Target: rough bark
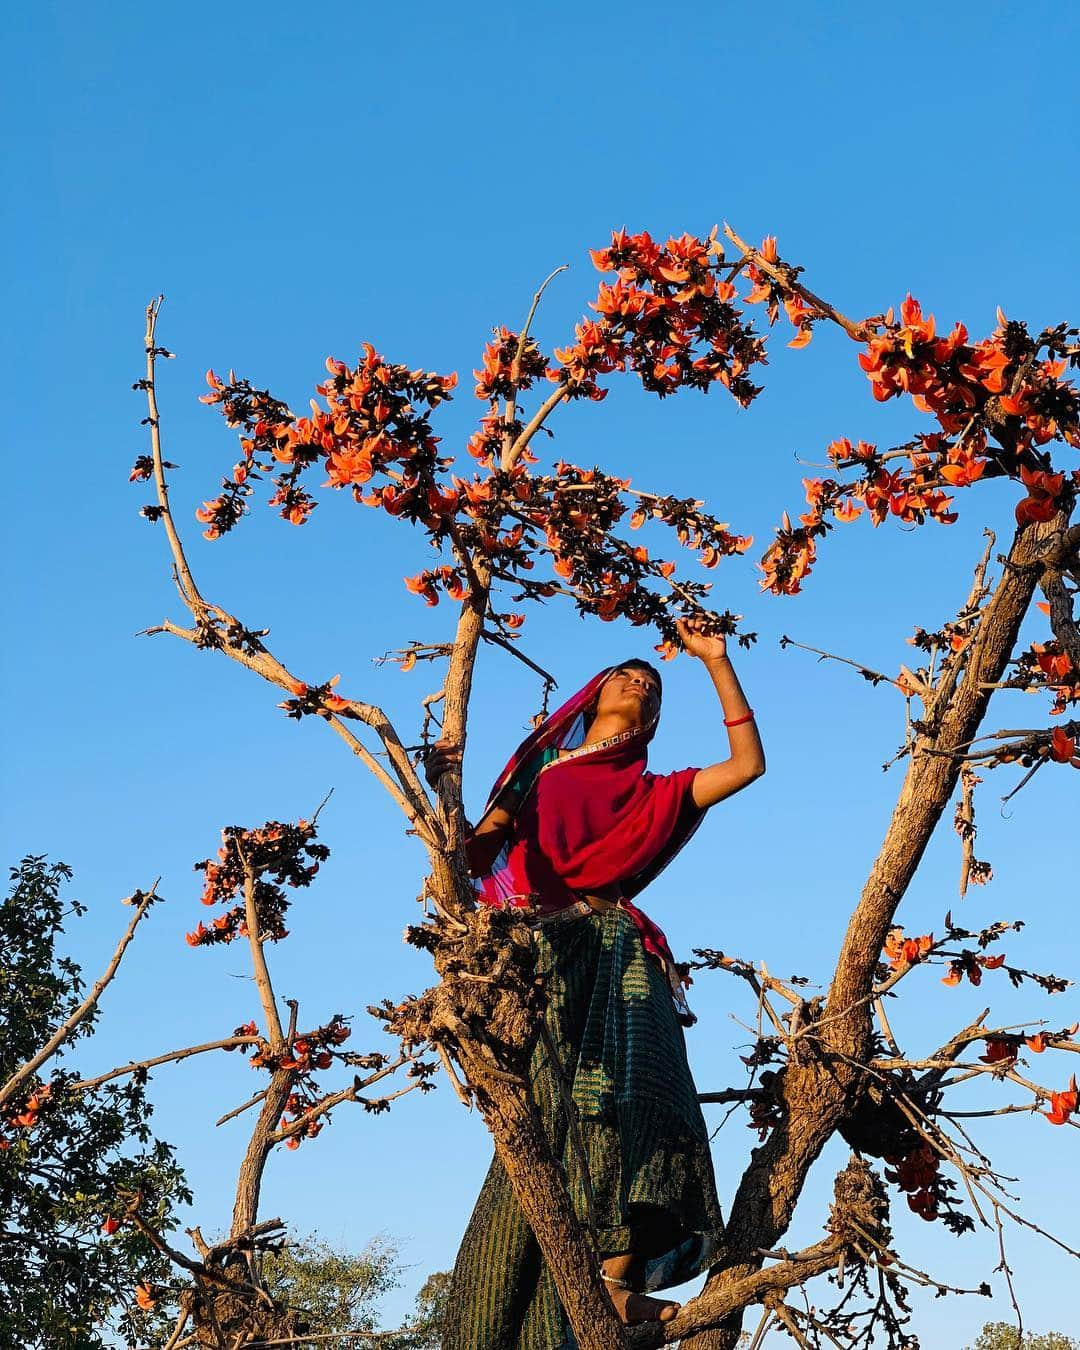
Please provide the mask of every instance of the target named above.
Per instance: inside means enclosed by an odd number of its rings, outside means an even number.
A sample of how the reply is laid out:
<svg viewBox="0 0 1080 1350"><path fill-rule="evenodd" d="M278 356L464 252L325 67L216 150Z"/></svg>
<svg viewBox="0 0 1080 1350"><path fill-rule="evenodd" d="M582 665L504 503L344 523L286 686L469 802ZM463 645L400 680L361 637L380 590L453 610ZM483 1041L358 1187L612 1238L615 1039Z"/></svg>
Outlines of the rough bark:
<svg viewBox="0 0 1080 1350"><path fill-rule="evenodd" d="M579 1350L626 1350L626 1336L602 1285L595 1252L570 1203L564 1175L539 1126L539 1122L520 1089L498 1083L488 1088L484 1114L497 1152L554 1279L558 1295L573 1326Z"/></svg>
<svg viewBox="0 0 1080 1350"><path fill-rule="evenodd" d="M1041 560L1059 539L1067 521L1061 516L1018 532L1003 566L1003 574L984 608L961 681L949 691L939 708L932 701L926 717L927 729L912 754L890 823L843 939L824 1013L829 1018L807 1063L791 1063L783 1076L784 1121L755 1154L742 1178L731 1209L723 1252L702 1293L715 1300L730 1283L746 1280L762 1263L757 1251L774 1247L786 1232L810 1168L833 1133L858 1102L866 1081L856 1065L869 1057L872 1008L871 991L882 947L897 909L955 789L962 762L948 753L965 747L978 734L992 691L984 686L1000 683L1043 569ZM741 1329L742 1313L738 1308L721 1326L684 1339L685 1350L734 1350Z"/></svg>
<svg viewBox="0 0 1080 1350"><path fill-rule="evenodd" d="M274 1072L239 1170L230 1235L235 1237L256 1225L262 1178L267 1160L275 1142L275 1133L291 1089L294 1075L291 1070L278 1069Z"/></svg>

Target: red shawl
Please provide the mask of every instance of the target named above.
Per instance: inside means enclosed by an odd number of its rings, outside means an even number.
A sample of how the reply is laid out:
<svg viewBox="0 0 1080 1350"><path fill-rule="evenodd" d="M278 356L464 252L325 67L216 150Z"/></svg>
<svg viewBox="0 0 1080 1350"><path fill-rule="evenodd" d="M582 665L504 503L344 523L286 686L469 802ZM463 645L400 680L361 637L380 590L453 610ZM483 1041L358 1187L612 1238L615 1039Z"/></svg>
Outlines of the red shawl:
<svg viewBox="0 0 1080 1350"><path fill-rule="evenodd" d="M485 903L535 908L550 913L570 906L584 893L598 893L615 886L624 897L622 904L642 933L645 946L666 963L673 961L663 932L629 901L669 863L696 829L705 813L693 803L692 788L696 767L661 776L647 771L647 747L656 729L657 719L649 726L594 747L581 746L586 718L593 708L601 685L619 666L602 671L525 740L497 779L489 799L489 807L506 785L550 748L574 749L573 755L546 764L535 776L516 815L511 838L491 874L480 881L481 898Z"/></svg>

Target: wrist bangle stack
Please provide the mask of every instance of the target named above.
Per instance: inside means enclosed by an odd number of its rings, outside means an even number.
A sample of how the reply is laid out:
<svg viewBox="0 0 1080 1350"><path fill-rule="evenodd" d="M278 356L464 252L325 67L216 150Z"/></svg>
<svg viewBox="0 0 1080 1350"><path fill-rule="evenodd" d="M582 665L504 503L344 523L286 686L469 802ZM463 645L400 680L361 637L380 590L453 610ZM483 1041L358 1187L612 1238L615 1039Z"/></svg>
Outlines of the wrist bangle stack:
<svg viewBox="0 0 1080 1350"><path fill-rule="evenodd" d="M730 719L724 718L724 726L730 728L754 720L754 712L751 708L747 713L739 717Z"/></svg>

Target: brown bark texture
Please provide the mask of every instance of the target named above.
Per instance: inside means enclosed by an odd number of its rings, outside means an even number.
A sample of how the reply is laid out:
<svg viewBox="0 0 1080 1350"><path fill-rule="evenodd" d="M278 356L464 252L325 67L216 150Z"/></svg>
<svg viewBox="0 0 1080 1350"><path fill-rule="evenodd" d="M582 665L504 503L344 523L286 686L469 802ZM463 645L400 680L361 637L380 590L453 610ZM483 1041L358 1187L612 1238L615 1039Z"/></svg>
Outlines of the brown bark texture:
<svg viewBox="0 0 1080 1350"><path fill-rule="evenodd" d="M926 732L912 754L887 831L845 933L825 1007L818 1051L803 1062L791 1062L783 1076L784 1121L756 1152L738 1187L729 1218L722 1258L711 1271L702 1297L713 1298L732 1282L745 1279L762 1264L757 1252L773 1248L787 1230L812 1163L867 1090L868 1079L859 1066L869 1058L873 985L882 947L898 907L956 787L961 763L950 752L965 748L978 734L992 691L982 686L1000 682L1043 569L1040 559L1060 536L1065 523L1061 516L1018 532L1003 566L1002 576L984 608L961 681L926 711ZM734 1350L743 1320L738 1308L723 1325L683 1339L686 1350Z"/></svg>

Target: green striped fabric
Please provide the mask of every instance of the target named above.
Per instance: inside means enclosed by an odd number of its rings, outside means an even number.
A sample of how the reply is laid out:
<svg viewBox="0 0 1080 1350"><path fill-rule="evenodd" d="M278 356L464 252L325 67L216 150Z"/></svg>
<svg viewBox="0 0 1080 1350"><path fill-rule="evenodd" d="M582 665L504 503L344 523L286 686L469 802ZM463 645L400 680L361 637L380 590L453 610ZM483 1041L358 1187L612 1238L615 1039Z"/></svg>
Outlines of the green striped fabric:
<svg viewBox="0 0 1080 1350"><path fill-rule="evenodd" d="M706 1268L722 1229L705 1124L687 1062L684 1039L663 974L643 948L639 932L625 912L610 910L537 928L540 968L548 974L547 1025L576 1106L593 1195L597 1246L603 1256L636 1249L646 1260L646 1286L652 1290L682 1283ZM496 1157L489 1170L456 1260L443 1350L569 1350L575 1345L547 1270L503 1168ZM570 1143L557 1079L542 1040L534 1053L530 1075L533 1094L554 1152L563 1160L577 1212L586 1221L587 1207L577 1152ZM643 1229L653 1235L649 1250L633 1234Z"/></svg>

